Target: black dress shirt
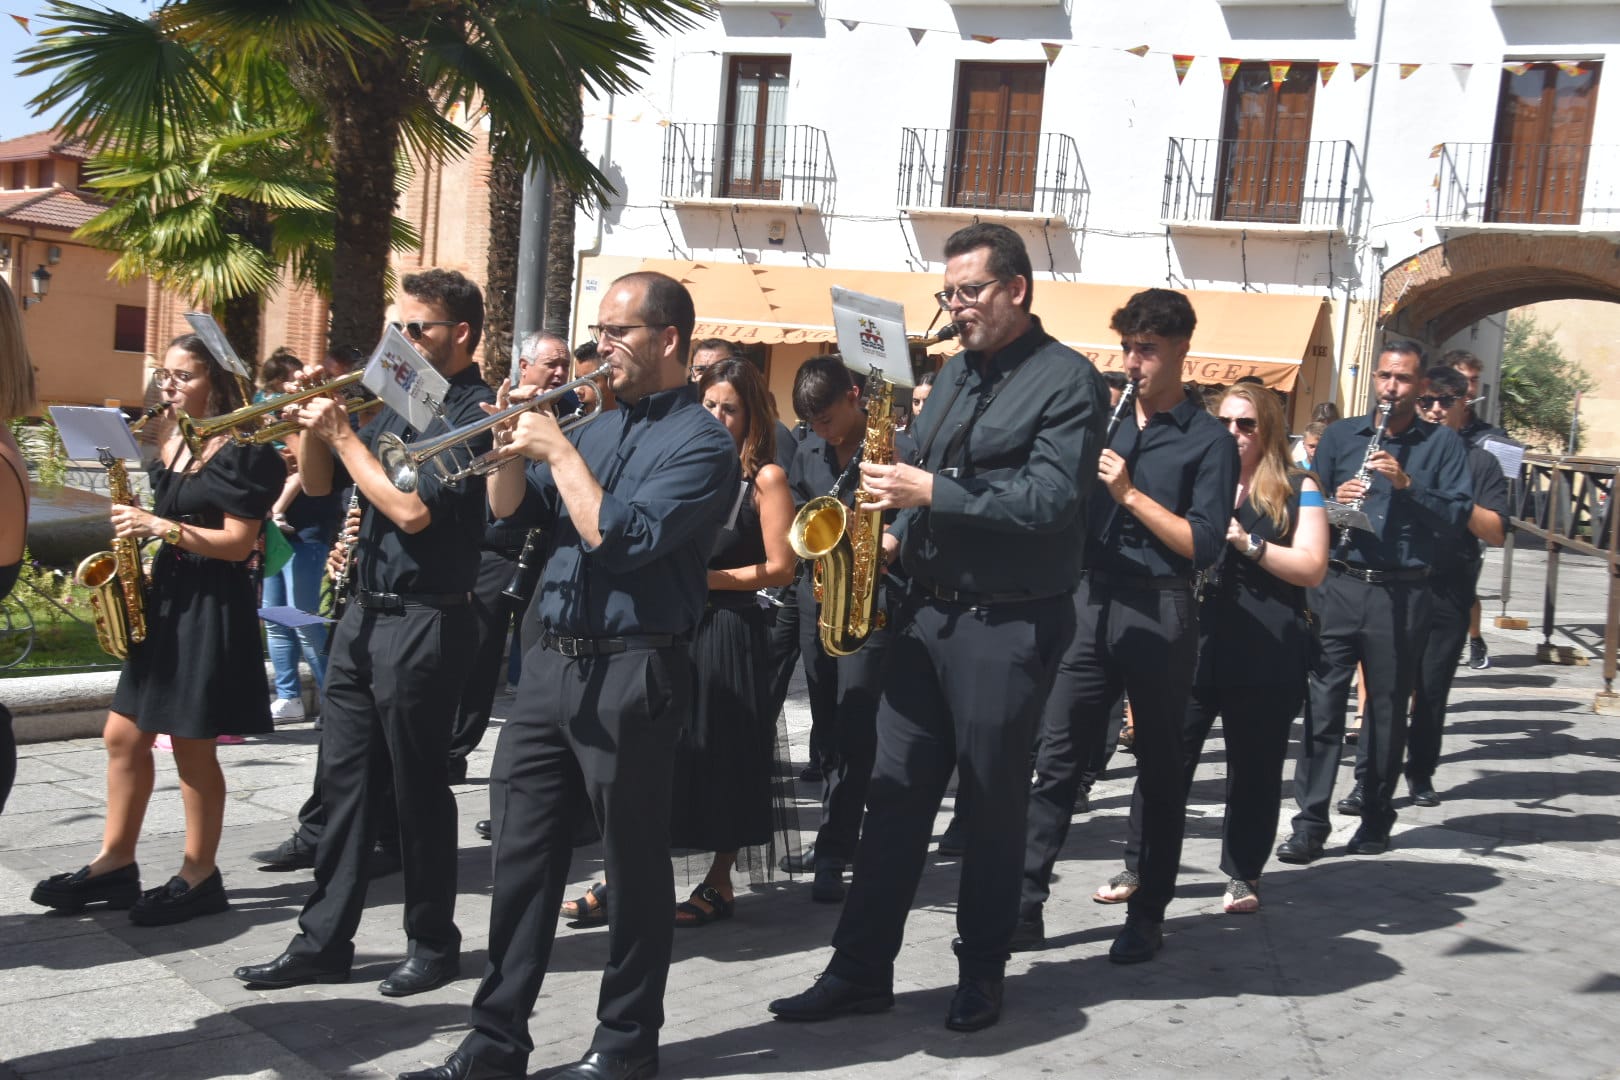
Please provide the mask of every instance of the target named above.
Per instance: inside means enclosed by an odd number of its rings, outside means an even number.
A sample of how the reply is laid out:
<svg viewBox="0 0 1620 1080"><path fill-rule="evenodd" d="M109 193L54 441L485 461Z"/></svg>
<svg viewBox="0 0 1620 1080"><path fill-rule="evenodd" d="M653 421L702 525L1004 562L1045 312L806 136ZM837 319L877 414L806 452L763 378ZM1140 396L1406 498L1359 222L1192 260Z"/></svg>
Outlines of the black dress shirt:
<svg viewBox="0 0 1620 1080"><path fill-rule="evenodd" d="M1106 414L1107 388L1089 360L1045 334L1037 318L1027 332L996 354L962 351L945 363L913 428L923 468L933 473L932 506L902 510L892 528L901 541L901 559L908 573L926 585L966 593L1048 596L1071 591L1079 582L1087 498L1093 486Z"/></svg>
<svg viewBox="0 0 1620 1080"><path fill-rule="evenodd" d="M1125 460L1132 485L1165 509L1187 520L1192 530L1194 554L1190 560L1168 548L1141 520L1115 501L1105 485L1099 484L1091 496L1092 531L1087 539L1087 565L1111 575L1152 577L1184 577L1190 581L1193 571L1212 566L1222 553L1240 470L1236 442L1224 425L1210 415L1199 400L1187 395L1171 409L1156 412L1142 429L1129 414L1116 432L1109 447Z"/></svg>
<svg viewBox="0 0 1620 1080"><path fill-rule="evenodd" d="M860 483L859 471L848 464L840 466L834 448L822 438L812 433L798 443L788 469L789 483L795 507L801 507L813 497L830 494L833 486L846 471L849 475L839 489L839 497L846 506L854 507L854 494ZM896 462L917 464L917 445L907 433L896 430L894 440L894 455Z"/></svg>
<svg viewBox="0 0 1620 1080"><path fill-rule="evenodd" d="M1332 558L1379 571L1434 567L1437 545L1453 544L1466 525L1473 500L1465 443L1454 431L1415 418L1402 433L1384 438L1382 448L1395 457L1411 480L1410 487L1396 492L1391 481L1376 472L1362 505L1375 530L1347 529L1343 541L1336 535L1329 550ZM1376 423L1376 413L1344 419L1326 428L1313 461L1325 499L1334 499L1340 485L1360 473Z"/></svg>
<svg viewBox="0 0 1620 1080"><path fill-rule="evenodd" d="M649 395L633 405L625 403L569 436L604 491L598 517L601 544L588 548L558 494L548 464L530 463L524 503L508 522L524 526L541 525L550 531L550 551L526 619L525 640L542 628L566 636L587 638L690 633L701 619L707 594L707 563L717 535L739 498L740 458L732 437L685 386Z"/></svg>
<svg viewBox="0 0 1620 1080"><path fill-rule="evenodd" d="M444 482L430 463L419 468L416 493L431 514L428 526L414 534L407 533L368 504L362 516L357 545L357 585L361 590L403 594L445 594L471 591L476 583L479 561L478 553L486 522L485 483L482 477L469 478L453 484ZM419 437L403 416L385 405L358 436L374 454L381 434L391 432L410 442L429 439L485 418L479 403L495 403L495 393L482 381L476 366L469 366L448 380L443 412ZM486 433L465 443L465 453L479 454L491 449L492 437ZM333 482L334 491L348 486L351 482L340 461Z"/></svg>
<svg viewBox="0 0 1620 1080"><path fill-rule="evenodd" d="M1470 447L1467 456L1474 504L1498 515L1505 531L1508 527L1508 501L1507 484L1498 459L1486 450ZM1437 543L1433 573L1438 576L1445 576L1470 585L1476 580L1484 552L1484 543L1467 530L1467 525L1455 539L1455 543Z"/></svg>
<svg viewBox="0 0 1620 1080"><path fill-rule="evenodd" d="M1487 423L1470 410L1469 419L1458 433L1470 449L1478 447L1488 438L1510 443L1515 442L1503 428Z"/></svg>

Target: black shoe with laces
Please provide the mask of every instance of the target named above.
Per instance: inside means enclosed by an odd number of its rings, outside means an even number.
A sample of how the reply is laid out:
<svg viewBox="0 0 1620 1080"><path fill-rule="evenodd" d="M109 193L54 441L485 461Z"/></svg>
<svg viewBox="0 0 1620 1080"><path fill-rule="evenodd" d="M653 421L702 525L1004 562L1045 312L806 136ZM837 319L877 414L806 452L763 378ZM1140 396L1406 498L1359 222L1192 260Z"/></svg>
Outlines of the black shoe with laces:
<svg viewBox="0 0 1620 1080"><path fill-rule="evenodd" d="M821 974L812 986L802 993L770 1002L768 1008L778 1019L803 1022L818 1022L849 1014L868 1014L889 1010L895 1005L891 987L871 987L858 984L827 971Z"/></svg>
<svg viewBox="0 0 1620 1080"><path fill-rule="evenodd" d="M1363 783L1357 782L1349 793L1337 803L1337 810L1340 815L1355 817L1362 815L1365 798L1365 791Z"/></svg>
<svg viewBox="0 0 1620 1080"><path fill-rule="evenodd" d="M301 840L298 834L294 833L275 848L253 853L250 857L260 865L260 869L265 872L287 872L313 868L315 853L313 848Z"/></svg>
<svg viewBox="0 0 1620 1080"><path fill-rule="evenodd" d="M1481 670L1490 668L1490 660L1487 646L1483 639L1478 637L1474 637L1469 640L1468 647L1468 666L1472 669Z"/></svg>

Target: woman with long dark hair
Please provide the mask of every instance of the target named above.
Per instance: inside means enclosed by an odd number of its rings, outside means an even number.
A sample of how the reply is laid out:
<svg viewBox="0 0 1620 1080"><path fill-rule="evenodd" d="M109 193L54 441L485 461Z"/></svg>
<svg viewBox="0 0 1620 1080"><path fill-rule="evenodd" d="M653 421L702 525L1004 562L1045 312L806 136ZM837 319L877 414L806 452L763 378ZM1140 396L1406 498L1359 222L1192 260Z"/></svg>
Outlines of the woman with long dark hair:
<svg viewBox="0 0 1620 1080"><path fill-rule="evenodd" d="M41 880L32 894L36 904L73 911L95 902L130 911L131 922L162 926L225 910L228 903L216 862L225 806L225 782L214 750L217 736L268 733L271 723L257 611L256 585L248 563L268 511L285 482L286 468L274 447L237 445L227 436L215 436L194 456L173 420L180 409L197 418L219 415L243 405L237 383L197 336L184 335L171 342L153 378L163 395L158 459L149 469L154 504L151 511L115 503L111 511L115 536L136 540L161 539L145 594L146 638L130 647L104 729L107 754L107 812L101 851L84 868ZM154 784L153 744L161 734L171 738L187 825L181 869L163 885L142 893L135 856L141 827Z"/></svg>

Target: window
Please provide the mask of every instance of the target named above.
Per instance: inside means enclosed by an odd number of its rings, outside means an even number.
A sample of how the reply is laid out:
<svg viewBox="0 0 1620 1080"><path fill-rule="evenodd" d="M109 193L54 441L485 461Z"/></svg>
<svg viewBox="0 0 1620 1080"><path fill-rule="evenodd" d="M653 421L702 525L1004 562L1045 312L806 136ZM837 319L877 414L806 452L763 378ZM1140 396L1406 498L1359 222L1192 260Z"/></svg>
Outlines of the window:
<svg viewBox="0 0 1620 1080"><path fill-rule="evenodd" d="M145 352L147 311L144 307L117 305L115 315L115 338L113 347L116 352Z"/></svg>
<svg viewBox="0 0 1620 1080"><path fill-rule="evenodd" d="M1039 64L1012 65L965 63L960 66L947 204L954 207L983 208L1032 211L1043 101L1045 65Z"/></svg>
<svg viewBox="0 0 1620 1080"><path fill-rule="evenodd" d="M790 58L783 56L732 57L729 68L725 136L723 141L724 169L721 197L776 199L781 193L787 129L785 123Z"/></svg>
<svg viewBox="0 0 1620 1080"><path fill-rule="evenodd" d="M1580 221L1601 63L1594 61L1531 64L1521 73L1503 70L1486 208L1486 221L1537 224L1576 224Z"/></svg>
<svg viewBox="0 0 1620 1080"><path fill-rule="evenodd" d="M1268 222L1291 224L1300 222L1310 153L1310 135L1318 68L1314 62L1294 62L1280 85L1273 85L1270 62L1254 61L1241 64L1227 87L1215 217L1219 220Z"/></svg>

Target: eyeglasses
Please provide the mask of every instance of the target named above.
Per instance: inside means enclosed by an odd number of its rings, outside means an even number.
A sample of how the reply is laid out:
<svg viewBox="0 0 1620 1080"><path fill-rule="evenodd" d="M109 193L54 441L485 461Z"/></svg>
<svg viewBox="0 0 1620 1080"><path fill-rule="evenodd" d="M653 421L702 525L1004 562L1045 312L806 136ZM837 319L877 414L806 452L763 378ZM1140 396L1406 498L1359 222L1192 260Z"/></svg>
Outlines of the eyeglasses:
<svg viewBox="0 0 1620 1080"><path fill-rule="evenodd" d="M193 380L203 376L203 372L192 372L181 370L160 369L153 369L152 376L152 381L155 386L162 387L172 385L183 388Z"/></svg>
<svg viewBox="0 0 1620 1080"><path fill-rule="evenodd" d="M593 340L599 344L608 340L624 341L631 330L642 328L661 329L670 324L627 324L623 325L598 324L588 326L587 330L591 335Z"/></svg>
<svg viewBox="0 0 1620 1080"><path fill-rule="evenodd" d="M1246 435L1254 435L1258 429L1258 419L1254 417L1219 417L1220 422L1230 428L1234 427L1240 432Z"/></svg>
<svg viewBox="0 0 1620 1080"><path fill-rule="evenodd" d="M442 326L449 327L458 325L458 321L416 321L405 323L395 321L390 324L396 329L406 334L413 340L421 340L426 329L430 327Z"/></svg>
<svg viewBox="0 0 1620 1080"><path fill-rule="evenodd" d="M1444 409L1451 409L1458 399L1455 395L1423 395L1418 398L1419 407L1425 410L1432 408L1437 404Z"/></svg>
<svg viewBox="0 0 1620 1080"><path fill-rule="evenodd" d="M1000 283L1005 279L991 279L983 282L947 288L934 294L942 310L949 310L954 299L959 298L964 305L976 304L983 290L991 285Z"/></svg>

